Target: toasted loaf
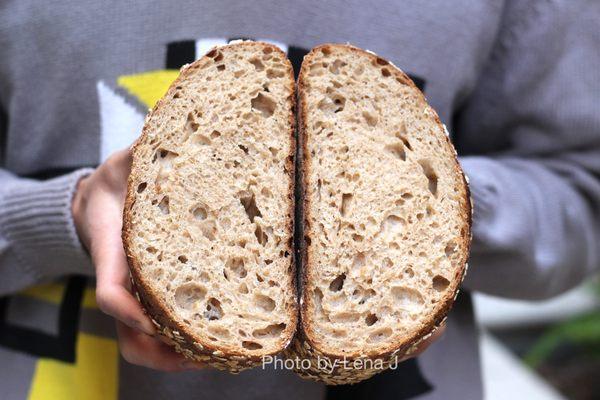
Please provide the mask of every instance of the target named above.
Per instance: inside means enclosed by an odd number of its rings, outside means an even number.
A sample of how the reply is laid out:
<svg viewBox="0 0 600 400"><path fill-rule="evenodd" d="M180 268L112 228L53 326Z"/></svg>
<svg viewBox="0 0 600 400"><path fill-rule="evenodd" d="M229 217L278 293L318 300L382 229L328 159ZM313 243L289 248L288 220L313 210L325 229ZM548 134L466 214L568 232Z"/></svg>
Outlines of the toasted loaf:
<svg viewBox="0 0 600 400"><path fill-rule="evenodd" d="M241 42L213 49L197 61L182 68L180 75L146 118L142 134L133 147L133 160L124 212L123 240L135 290L141 302L161 333L185 356L235 373L260 363L262 356L279 353L289 344L296 326L295 274L292 259L294 167L294 80L291 66L284 53L273 45L257 42Z"/></svg>
<svg viewBox="0 0 600 400"><path fill-rule="evenodd" d="M299 112L298 118L301 155L299 172L304 192L301 212L303 245L302 252L302 288L299 326L297 337L286 355L311 359L310 367L296 370L300 375L332 384L354 383L369 377L410 353L412 348L435 330L444 319L454 300L465 271L470 241L471 209L468 188L453 148L437 115L411 80L400 70L381 57L348 45L322 45L312 50L304 59L298 81Z"/></svg>

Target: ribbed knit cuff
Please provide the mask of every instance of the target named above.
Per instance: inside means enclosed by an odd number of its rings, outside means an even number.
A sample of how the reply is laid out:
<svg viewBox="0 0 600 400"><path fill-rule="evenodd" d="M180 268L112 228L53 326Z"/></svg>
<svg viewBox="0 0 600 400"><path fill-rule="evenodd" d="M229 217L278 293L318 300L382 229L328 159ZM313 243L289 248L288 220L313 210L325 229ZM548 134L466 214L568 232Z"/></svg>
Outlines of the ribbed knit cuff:
<svg viewBox="0 0 600 400"><path fill-rule="evenodd" d="M69 273L92 274L93 270L89 257L79 241L72 216L71 203L79 180L94 170L85 168L54 179L40 181L20 179L9 183L9 187L0 203L0 229L4 237L24 268L29 270L39 277L53 277Z"/></svg>
<svg viewBox="0 0 600 400"><path fill-rule="evenodd" d="M486 221L493 215L494 209L494 195L495 189L492 183L494 179L493 175L494 161L483 157L462 157L460 160L461 166L469 182L469 186L473 203L473 226L472 228L475 239L480 231L486 225Z"/></svg>

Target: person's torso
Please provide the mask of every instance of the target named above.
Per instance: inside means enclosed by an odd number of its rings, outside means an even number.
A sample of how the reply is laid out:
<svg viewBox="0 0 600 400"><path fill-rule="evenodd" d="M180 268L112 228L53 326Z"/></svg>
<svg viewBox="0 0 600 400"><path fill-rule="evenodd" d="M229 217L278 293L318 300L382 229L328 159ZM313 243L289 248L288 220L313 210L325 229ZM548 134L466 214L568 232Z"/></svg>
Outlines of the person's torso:
<svg viewBox="0 0 600 400"><path fill-rule="evenodd" d="M212 46L241 38L275 42L288 54L297 73L303 57L313 46L327 42L347 42L373 51L402 68L424 92L428 100L452 132L452 116L473 88L491 50L501 15L501 2L437 1L424 3L341 1L196 1L130 2L117 1L41 2L9 0L0 5L0 107L6 118L0 129L3 167L22 176L49 177L83 166L95 166L113 152L129 145L139 135L145 114L177 75L179 67L198 58ZM120 363L109 319L101 316L91 303L86 307L80 295L81 313L80 335L72 334L74 359L53 359L51 354L38 359L34 350L10 348L6 340L0 344L0 357L22 367L18 371L0 368L0 373L16 378L0 379L3 393L11 387L17 393L34 398L50 398L52 392L37 390L44 385L90 379L95 367L115 376L104 383L103 398L131 398L135 393L150 398L210 398L209 393L220 393L223 398L235 398L242 393L250 397L263 398L275 393L285 393L288 397L307 398L321 396L322 387L299 380L290 373L254 371L234 377L218 372L201 372L167 375ZM452 398L439 391L454 380L473 382L474 389L461 388L464 398L476 398L480 393L475 334L469 300L465 295L465 303L452 313L447 336L410 369L422 373L425 384L403 398L420 394L425 398ZM30 295L30 308L58 307L54 314L58 320L65 296L51 299ZM470 366L442 371L446 357L459 357ZM97 365L81 354L92 348L102 361ZM55 393L93 393L80 381L80 391ZM3 312L4 325L11 325L9 312ZM78 363L89 363L86 369L77 370ZM31 331L40 324L31 323Z"/></svg>

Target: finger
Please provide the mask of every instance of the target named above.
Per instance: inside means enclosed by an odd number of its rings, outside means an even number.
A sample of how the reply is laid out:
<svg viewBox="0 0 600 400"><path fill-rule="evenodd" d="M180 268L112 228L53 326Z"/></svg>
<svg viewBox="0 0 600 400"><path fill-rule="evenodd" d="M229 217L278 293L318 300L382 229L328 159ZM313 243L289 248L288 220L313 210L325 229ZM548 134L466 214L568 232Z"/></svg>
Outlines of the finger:
<svg viewBox="0 0 600 400"><path fill-rule="evenodd" d="M131 151L129 149L125 149L113 153L102 166L106 170L104 171L108 176L107 182L112 189L124 194L126 190L126 183L131 169L132 159L133 159Z"/></svg>
<svg viewBox="0 0 600 400"><path fill-rule="evenodd" d="M130 363L162 371L178 371L204 368L202 364L189 360L177 353L171 348L165 344L155 339L137 331L121 323L117 323L117 331L120 351L124 359Z"/></svg>
<svg viewBox="0 0 600 400"><path fill-rule="evenodd" d="M106 285L98 284L96 292L96 296L98 305L101 310L129 327L142 332L147 335L154 336L156 332L154 325L144 312L139 303L123 286L113 285Z"/></svg>
<svg viewBox="0 0 600 400"><path fill-rule="evenodd" d="M445 331L446 327L446 323L444 322L436 329L433 332L430 336L418 343L415 349L406 355L403 360L416 357L423 353L429 346L441 338Z"/></svg>
<svg viewBox="0 0 600 400"><path fill-rule="evenodd" d="M120 224L116 229L103 223L98 223L97 231L91 244L91 253L96 269L97 286L96 297L99 308L104 312L129 326L140 330L149 335L153 335L155 331L154 325L143 311L139 303L129 291L129 271L120 234Z"/></svg>

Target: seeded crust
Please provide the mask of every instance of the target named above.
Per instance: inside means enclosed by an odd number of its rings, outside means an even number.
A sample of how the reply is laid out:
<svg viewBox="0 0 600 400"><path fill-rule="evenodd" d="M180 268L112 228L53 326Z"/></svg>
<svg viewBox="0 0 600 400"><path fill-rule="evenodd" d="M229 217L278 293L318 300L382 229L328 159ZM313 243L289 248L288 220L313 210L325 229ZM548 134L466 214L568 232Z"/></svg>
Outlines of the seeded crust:
<svg viewBox="0 0 600 400"><path fill-rule="evenodd" d="M327 342L328 338L316 334L314 329L315 321L310 320L309 307L314 307L313 298L307 289L310 283L317 281L314 244L318 234L311 211L311 207L315 194L315 189L309 179L313 161L306 142L317 139L308 136L308 126L316 116L308 113L307 97L310 83L309 70L321 53L340 54L341 58L348 56L354 56L377 68L385 68L385 76L390 76L417 93L418 104L434 121L437 126L436 135L445 130L434 110L428 106L424 97L411 80L404 73L387 61L376 55L349 45L326 44L314 48L304 59L297 84L298 104L298 124L299 167L297 172L303 191L301 204L298 204L300 217L298 229L302 241L299 266L301 270L300 320L295 339L286 353L286 357L293 359L307 359L311 361L309 369L297 368L296 372L302 377L333 385L356 383L386 369L393 363L414 351L419 343L429 337L442 324L454 301L467 268L466 262L470 246L471 236L472 205L467 181L459 165L455 151L447 136L442 134L444 144L453 164L454 173L459 182L460 223L463 228L460 237L458 260L443 297L437 301L437 305L421 326L395 342L380 348L346 351ZM346 360L346 368L339 367L332 370L326 370L319 366L319 361L327 361L330 367L337 360ZM355 360L376 361L380 364L369 364L375 368L364 367L360 369L349 368ZM334 107L338 102L324 105Z"/></svg>
<svg viewBox="0 0 600 400"><path fill-rule="evenodd" d="M295 124L294 111L295 103L293 74L291 65L281 50L275 46L266 43L245 41L214 48L203 57L191 64L182 67L180 75L172 84L165 95L148 114L141 136L132 147L133 161L124 209L122 237L126 255L130 268L132 287L134 293L155 325L159 334L179 352L188 358L234 373L260 365L264 356L278 354L289 346L296 327L297 307L294 300L296 295L295 276L295 267L292 260L293 217L294 207L294 182ZM269 343L266 349L256 348L239 348L210 340L177 317L171 304L152 286L139 256L140 246L135 244L136 229L133 212L147 161L141 158L145 147L149 145L149 137L156 136L151 130L153 119L160 118L162 110L171 107L174 100L179 97L179 93L198 71L216 64L221 55L227 56L254 51L258 54L269 54L280 59L285 68L275 71L279 80L283 79L283 91L288 93L287 97L274 99L282 102L288 111L285 123L289 142L289 150L283 162L285 174L290 178L286 194L287 206L282 208L284 216L284 235L279 243L281 259L270 261L287 265L285 277L274 284L282 286L282 312L285 316L284 329L278 326L276 344ZM269 233L256 231L256 240L265 247L265 236ZM264 74L269 61L259 62L260 70ZM266 97L275 95L266 89L261 92ZM235 69L238 65L231 65L225 61L225 67ZM214 316L214 310L207 309L209 318ZM271 235L271 243L275 240ZM254 342L260 341L249 338ZM251 221L257 217L253 215Z"/></svg>

